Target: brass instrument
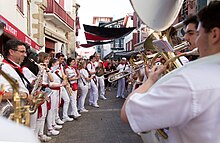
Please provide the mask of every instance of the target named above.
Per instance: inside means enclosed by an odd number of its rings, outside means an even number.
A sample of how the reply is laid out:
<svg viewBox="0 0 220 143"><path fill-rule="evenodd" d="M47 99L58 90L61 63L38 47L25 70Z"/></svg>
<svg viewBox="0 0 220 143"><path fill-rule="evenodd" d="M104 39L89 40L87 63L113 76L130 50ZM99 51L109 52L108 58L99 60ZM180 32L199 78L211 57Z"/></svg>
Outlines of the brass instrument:
<svg viewBox="0 0 220 143"><path fill-rule="evenodd" d="M2 71L0 67L0 73L8 82L9 82L13 89L13 103L14 111L10 116L9 118L13 120L17 123L23 124L27 126L31 125L30 124L30 119L29 106L27 105L22 105L22 97L19 96L19 85L17 81L8 75L3 71ZM2 65L0 65L1 68Z"/></svg>
<svg viewBox="0 0 220 143"><path fill-rule="evenodd" d="M29 59L33 62L38 66L39 70L38 75L37 73L37 78L35 82L35 83L31 92L31 96L33 97L32 101L33 103L34 104L30 106L30 113L33 114L37 111L39 105L46 101L47 97L47 93L46 95L44 91L41 91L42 87L42 84L41 83L43 79L44 70L46 70L41 66L45 66L40 64L39 64L34 61L35 60Z"/></svg>
<svg viewBox="0 0 220 143"><path fill-rule="evenodd" d="M61 70L62 78L65 83L67 83L67 86L66 84L65 88L67 91L70 97L71 96L73 95L73 91L67 77L63 72L61 68Z"/></svg>
<svg viewBox="0 0 220 143"><path fill-rule="evenodd" d="M100 67L96 67L96 74L95 72L96 76L100 77L104 75L104 68Z"/></svg>
<svg viewBox="0 0 220 143"><path fill-rule="evenodd" d="M125 70L124 71L109 75L108 78L108 80L110 83L116 81L120 79L136 72L140 70L140 69L145 67L148 66L148 60L153 59L151 58L155 57L156 54L149 55L141 54L144 60L145 61L135 62L133 61L132 58L129 60L131 62L132 68L135 70L131 71Z"/></svg>

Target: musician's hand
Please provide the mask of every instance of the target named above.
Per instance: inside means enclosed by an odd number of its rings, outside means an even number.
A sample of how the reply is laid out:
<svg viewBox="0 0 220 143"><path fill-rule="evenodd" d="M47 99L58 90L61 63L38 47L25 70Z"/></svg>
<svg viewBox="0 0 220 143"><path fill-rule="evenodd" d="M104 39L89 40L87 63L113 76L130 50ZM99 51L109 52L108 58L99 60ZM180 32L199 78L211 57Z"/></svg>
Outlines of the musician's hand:
<svg viewBox="0 0 220 143"><path fill-rule="evenodd" d="M67 85L67 81L63 81L62 84L62 86L66 86Z"/></svg>
<svg viewBox="0 0 220 143"><path fill-rule="evenodd" d="M5 92L1 95L0 96L2 96L2 100L7 100L5 99L11 100L13 97L13 93L11 92Z"/></svg>
<svg viewBox="0 0 220 143"><path fill-rule="evenodd" d="M81 77L80 73L77 77L77 79L80 79Z"/></svg>
<svg viewBox="0 0 220 143"><path fill-rule="evenodd" d="M158 65L160 66L154 66L149 73L148 80L150 80L154 83L159 79L164 71L165 71L166 67L162 65Z"/></svg>
<svg viewBox="0 0 220 143"><path fill-rule="evenodd" d="M33 105L34 104L33 99L33 98L29 93L27 96L27 100L30 105Z"/></svg>

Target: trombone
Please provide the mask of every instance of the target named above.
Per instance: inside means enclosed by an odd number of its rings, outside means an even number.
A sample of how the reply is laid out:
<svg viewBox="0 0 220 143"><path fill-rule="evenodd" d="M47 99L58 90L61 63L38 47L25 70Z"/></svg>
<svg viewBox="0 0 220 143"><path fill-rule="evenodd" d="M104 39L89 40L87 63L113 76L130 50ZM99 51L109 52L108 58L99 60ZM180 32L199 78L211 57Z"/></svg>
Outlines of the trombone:
<svg viewBox="0 0 220 143"><path fill-rule="evenodd" d="M108 80L110 83L118 80L122 78L130 75L140 70L140 69L145 67L148 66L148 61L153 58L156 54L148 55L146 55L142 53L143 61L134 62L133 57L131 57L130 61L129 59L131 66L132 64L132 68L135 70L131 71L125 70L124 71L109 75L108 78Z"/></svg>

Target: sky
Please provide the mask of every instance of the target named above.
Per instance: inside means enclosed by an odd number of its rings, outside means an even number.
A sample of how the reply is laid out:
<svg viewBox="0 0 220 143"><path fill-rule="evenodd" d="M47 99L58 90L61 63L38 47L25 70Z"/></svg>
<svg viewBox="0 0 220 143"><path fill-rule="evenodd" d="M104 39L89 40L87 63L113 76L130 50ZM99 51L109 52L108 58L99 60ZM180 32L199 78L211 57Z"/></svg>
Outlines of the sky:
<svg viewBox="0 0 220 143"><path fill-rule="evenodd" d="M86 43L85 37L84 34L84 30L82 24L92 25L92 19L94 16L109 17L113 17L113 20L115 20L126 16L127 13L133 13L133 9L131 5L129 0L76 0L76 1L80 6L78 13L80 20L81 28L79 32L79 36L78 39L82 45L83 44Z"/></svg>

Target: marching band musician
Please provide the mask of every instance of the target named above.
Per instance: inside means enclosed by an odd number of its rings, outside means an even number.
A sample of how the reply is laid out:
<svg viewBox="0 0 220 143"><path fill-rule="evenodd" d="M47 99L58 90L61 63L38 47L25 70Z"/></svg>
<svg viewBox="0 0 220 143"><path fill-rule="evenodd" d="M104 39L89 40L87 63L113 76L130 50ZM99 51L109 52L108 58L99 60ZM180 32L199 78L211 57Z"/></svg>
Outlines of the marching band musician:
<svg viewBox="0 0 220 143"><path fill-rule="evenodd" d="M59 134L58 128L59 129L63 128L62 127L62 125L57 125L56 123L64 124L63 123L60 119L58 120L56 119L59 111L60 99L60 89L61 87L66 85L66 83L65 82L61 82L60 77L55 73L59 72L58 67L59 69L59 63L58 59L54 58L51 58L49 62L48 68L50 68L51 72L52 75L54 80L53 82L49 84L50 89L52 90L52 93L50 97L50 103L48 105L47 123L47 129L48 127L47 135L51 135L55 136Z"/></svg>
<svg viewBox="0 0 220 143"><path fill-rule="evenodd" d="M79 70L80 75L81 73L81 77L78 81L79 88L80 92L80 96L78 100L78 108L81 114L83 112L88 112L87 108L86 110L84 104L85 104L85 100L88 93L90 87L90 83L92 79L92 77L89 77L89 74L87 70L86 69L87 64L86 61L82 60L84 61L80 61L78 66Z"/></svg>
<svg viewBox="0 0 220 143"><path fill-rule="evenodd" d="M220 90L219 80L220 80L219 74L220 64L219 66L220 56L220 1L211 1L209 5L200 10L198 14L199 21L198 34L196 41L197 48L198 46L200 58L192 62L167 74L158 80L159 77L166 67L162 66L158 67L155 66L150 72L148 80L136 90L130 94L122 108L121 115L122 120L130 123L132 129L136 132L140 132L169 127L169 132L168 143L220 143L220 138L219 134L220 130L220 123L219 118L220 110L220 98L219 94Z"/></svg>
<svg viewBox="0 0 220 143"><path fill-rule="evenodd" d="M98 84L100 88L100 98L104 100L106 99L105 94L105 89L104 74L105 70L104 67L103 62L104 61L100 60L100 54L96 53L95 57L96 57L95 65L96 69L96 77Z"/></svg>
<svg viewBox="0 0 220 143"><path fill-rule="evenodd" d="M51 94L46 92L46 90L49 90L49 84L53 82L54 80L49 68L48 69L49 61L49 54L48 54L44 52L40 52L38 55L38 59L39 64L43 70L44 71L40 74L43 74L42 77L42 81L41 90L44 91L47 97L45 98L49 98L50 100L50 96ZM48 110L48 105L47 107L49 101L47 100L49 99L45 100L45 102L40 105L39 104L38 111L38 115L37 124L36 128L37 134L40 140L44 142L50 141L52 138L43 133L45 132L44 131L45 121L47 116ZM42 75L38 75L40 76Z"/></svg>
<svg viewBox="0 0 220 143"><path fill-rule="evenodd" d="M7 41L5 47L3 47L3 51L4 59L2 62L4 63L1 68L2 68L3 71L7 73L16 80L17 80L18 83L20 88L19 89L21 95L27 97L27 99L31 104L32 98L29 94L29 90L31 90L32 89L27 89L31 87L31 86L28 80L24 77L22 69L20 65L23 61L26 56L26 45L22 42L15 39L11 39ZM5 91L8 92L12 91L12 87L10 85L7 80L1 77L2 78L1 80L5 87Z"/></svg>
<svg viewBox="0 0 220 143"><path fill-rule="evenodd" d="M77 104L77 100L78 84L78 79L80 78L80 74L78 74L76 69L72 66L74 66L76 62L75 63L75 59L71 58L70 56L67 60L67 66L65 70L65 72L69 81L70 81L71 85L72 85L73 95L70 96L70 105L69 109L70 113L69 116L74 118L75 119L81 116L82 115L78 113Z"/></svg>
<svg viewBox="0 0 220 143"><path fill-rule="evenodd" d="M63 106L63 117L62 121L64 122L68 122L73 121L73 118L71 118L68 116L68 112L70 100L71 93L67 91L67 87L68 81L65 81L65 80L67 77L65 73L64 66L66 66L62 64L65 64L64 57L65 56L61 53L57 53L56 56L57 60L58 58L59 64L59 72L55 73L57 74L58 77L59 75L61 82L63 79L66 83L67 82L65 87L61 87L61 97L63 100L64 101ZM59 120L59 115L57 112L57 115L56 120Z"/></svg>
<svg viewBox="0 0 220 143"><path fill-rule="evenodd" d="M119 79L118 82L117 94L116 98L122 97L121 98L125 99L125 94L124 96L125 88L125 81L126 83L125 78L124 76L123 78ZM128 70L130 69L128 63L127 64L127 60L124 56L121 60L121 63L117 66L117 70L119 70L119 72L127 71L129 72Z"/></svg>
<svg viewBox="0 0 220 143"><path fill-rule="evenodd" d="M133 91L139 87L143 82L146 77L145 72L144 63L143 66L141 66L139 70L134 73L136 74L133 75L135 79L134 78L135 81L133 85L132 91ZM143 58L140 53L139 55L138 53L137 58L137 62L144 62L143 59ZM135 70L134 68L133 70Z"/></svg>
<svg viewBox="0 0 220 143"><path fill-rule="evenodd" d="M29 57L32 53L27 51L30 51L27 49L31 48L26 45L27 55L24 59L22 63L21 62L21 67L24 75L27 80L28 78L29 83L30 82L32 86L34 85L37 78L37 74L36 76L30 69L34 69L34 68L33 67L37 66L32 62L30 62ZM38 134L36 130L37 123L38 109L35 113L30 115L30 127L37 136ZM37 68L35 69L36 71L37 73L39 70L39 68ZM31 90L30 94L33 92ZM34 97L34 95L32 95L30 96Z"/></svg>
<svg viewBox="0 0 220 143"><path fill-rule="evenodd" d="M188 43L189 41L189 46L188 50L190 51L196 48L196 44L195 44L197 36L198 36L197 30L198 26L199 23L197 18L196 15L192 15L190 16L183 22L185 26L185 33L184 38ZM190 60L188 61L192 61L198 58L200 56L196 55L190 55L192 56L188 56L186 57Z"/></svg>
<svg viewBox="0 0 220 143"><path fill-rule="evenodd" d="M39 143L39 141L30 129L22 125L19 125L16 123L1 117L0 115L0 122L1 126L0 139L1 142L28 142ZM0 74L0 78L1 92L2 92L0 96L3 96L4 100L9 100L13 98L13 96L11 92L9 92L9 89L6 93L5 90L5 84L9 84L7 83L9 82L5 83L4 76L3 78ZM19 42L13 46L15 49L21 48L22 45L23 50L25 45ZM4 58L0 53L0 61L1 63L4 59ZM11 47L13 42L11 41L12 42L8 42L8 46ZM11 57L7 55L9 54L5 54L5 58ZM14 71L15 77L19 78L19 75L18 77ZM0 97L0 106L1 104L1 98L3 97ZM18 66L19 66L20 62L17 62ZM22 63L22 58L18 61L21 61ZM15 62L16 60L10 59ZM23 58L25 57L25 54L24 53ZM28 92L24 94L29 94ZM6 50L6 48L3 49ZM3 28L2 26L1 29ZM1 33L0 35L1 37ZM6 67L5 69L7 69ZM8 71L7 73L9 73ZM21 82L20 84L22 84ZM8 50L9 52L9 49ZM2 65L1 66L2 68ZM13 77L14 79L14 76Z"/></svg>
<svg viewBox="0 0 220 143"><path fill-rule="evenodd" d="M95 64L95 60L96 60L94 55L90 56L90 61L87 65L86 70L88 70L88 72L91 78L92 78L91 83L90 91L88 92L90 92L89 101L89 105L93 106L94 107L99 108L99 106L97 102L98 100L98 84L95 74L96 72L95 67L96 69Z"/></svg>

